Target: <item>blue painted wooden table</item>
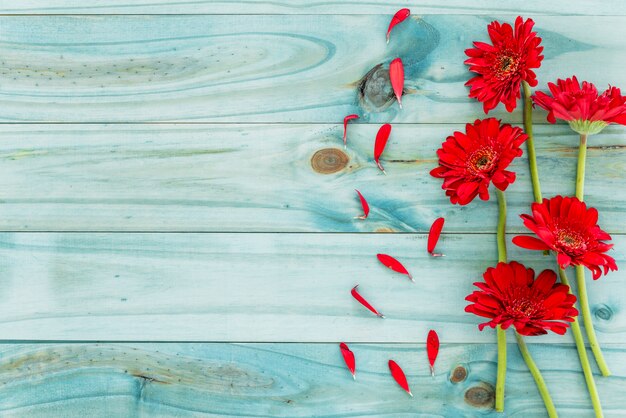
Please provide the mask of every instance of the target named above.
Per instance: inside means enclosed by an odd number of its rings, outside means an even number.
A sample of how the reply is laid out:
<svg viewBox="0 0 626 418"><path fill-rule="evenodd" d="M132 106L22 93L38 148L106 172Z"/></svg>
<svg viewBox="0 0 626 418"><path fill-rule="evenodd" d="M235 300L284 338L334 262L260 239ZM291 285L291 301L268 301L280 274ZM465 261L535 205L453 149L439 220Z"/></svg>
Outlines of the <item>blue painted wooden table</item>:
<svg viewBox="0 0 626 418"><path fill-rule="evenodd" d="M472 417L477 416L543 417L546 413L534 383L511 340L505 415L492 411L496 355L493 331L478 332L478 319L463 312L464 299L486 266L495 262L496 205L491 201L453 208L429 172L436 162L435 151L447 135L482 114L480 105L467 98L464 50L475 40L486 40L486 24L494 19L512 21L519 12L535 19L546 57L538 73L540 85L574 73L597 84L626 87L626 7L620 0L573 2L429 1L386 0L313 2L302 0L199 1L169 0L0 0L0 339L0 413L1 417L406 416ZM626 262L625 211L626 128L611 126L590 141L586 200L601 211L600 224L615 237L614 256L621 267ZM596 379L607 417L626 417L626 279L622 269L588 286L592 312L614 376ZM562 417L593 416L570 333L529 339ZM535 112L535 130L544 195L572 194L578 141L565 125L545 125L545 112ZM401 54L405 59L408 93L404 99L405 111L360 91L364 75ZM532 199L526 159L513 163L519 179L509 190L509 234L525 232L516 214L526 212ZM416 277L416 285L390 277L373 256L384 250L401 258ZM380 122L393 122L394 130L383 159L388 176L380 174L372 160L372 142ZM449 257L435 259L425 255L425 233L436 216L446 216L446 230L439 246ZM388 317L384 322L372 317L352 300L348 290L358 282ZM434 378L430 376L423 343L430 328L437 329L443 343ZM403 364L416 398L411 399L395 386L386 368L389 357ZM400 7L411 7L414 17L385 44L384 35L391 15ZM346 340L359 357L356 383L344 368L337 343ZM552 267L549 258L510 248L511 256L539 269ZM358 187L368 198L373 210L367 222L352 219L361 211L353 189ZM350 127L349 149L343 151L341 119L352 112L363 117ZM519 125L520 111L509 114L498 108L492 115Z"/></svg>

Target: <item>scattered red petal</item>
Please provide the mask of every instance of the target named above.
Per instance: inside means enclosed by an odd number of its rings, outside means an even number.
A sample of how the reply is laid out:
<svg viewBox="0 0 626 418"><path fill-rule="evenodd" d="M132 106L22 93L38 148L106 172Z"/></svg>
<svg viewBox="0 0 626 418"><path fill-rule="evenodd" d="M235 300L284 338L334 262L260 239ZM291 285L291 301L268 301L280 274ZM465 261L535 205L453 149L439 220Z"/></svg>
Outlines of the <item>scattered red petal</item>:
<svg viewBox="0 0 626 418"><path fill-rule="evenodd" d="M340 349L346 365L348 369L352 375L353 379L356 379L355 374L355 358L354 354L344 342L340 343Z"/></svg>
<svg viewBox="0 0 626 418"><path fill-rule="evenodd" d="M378 167L382 172L386 174L386 173L379 160L383 152L390 134L392 128L390 124L383 124L380 128L377 134L375 142L374 153L374 158L376 163Z"/></svg>
<svg viewBox="0 0 626 418"><path fill-rule="evenodd" d="M370 311L376 315L381 318L386 318L382 314L377 311L368 301L359 294L357 289L359 285L356 285L351 291L351 295L360 303L366 308Z"/></svg>
<svg viewBox="0 0 626 418"><path fill-rule="evenodd" d="M394 271L408 276L410 280L414 282L414 280L411 275L408 271L398 260L393 257L386 254L377 254L378 260L384 265Z"/></svg>
<svg viewBox="0 0 626 418"><path fill-rule="evenodd" d="M343 123L344 128L343 135L344 148L347 148L347 129L348 121L353 119L357 119L360 117L356 114L352 114L345 117Z"/></svg>
<svg viewBox="0 0 626 418"><path fill-rule="evenodd" d="M401 109L402 109L402 96L404 88L404 69L402 60L400 58L396 58L390 63L389 70L389 75L391 84L395 95Z"/></svg>
<svg viewBox="0 0 626 418"><path fill-rule="evenodd" d="M434 221L430 229L428 239L427 249L431 256L435 257L439 257L444 256L443 254L433 253L435 249L443 228L445 220L442 216Z"/></svg>
<svg viewBox="0 0 626 418"><path fill-rule="evenodd" d="M386 37L387 45L389 42L390 38L390 34L393 28L400 23L407 19L410 15L410 11L408 8L404 8L397 11L391 20L387 31Z"/></svg>
<svg viewBox="0 0 626 418"><path fill-rule="evenodd" d="M399 365L393 360L389 360L389 363L388 363L390 371L394 379L398 383L399 387L400 385L412 398L413 396L411 392L405 375L403 371Z"/></svg>
<svg viewBox="0 0 626 418"><path fill-rule="evenodd" d="M430 330L427 337L427 343L426 343L428 359L430 365L431 375L434 376L434 366L439 350L440 342L439 344L439 339L437 334L434 330Z"/></svg>
<svg viewBox="0 0 626 418"><path fill-rule="evenodd" d="M359 190L355 189L357 193L363 208L364 214L365 215L358 216L354 218L357 219L363 219L363 220L367 218L369 213L369 206L366 200L363 196Z"/></svg>

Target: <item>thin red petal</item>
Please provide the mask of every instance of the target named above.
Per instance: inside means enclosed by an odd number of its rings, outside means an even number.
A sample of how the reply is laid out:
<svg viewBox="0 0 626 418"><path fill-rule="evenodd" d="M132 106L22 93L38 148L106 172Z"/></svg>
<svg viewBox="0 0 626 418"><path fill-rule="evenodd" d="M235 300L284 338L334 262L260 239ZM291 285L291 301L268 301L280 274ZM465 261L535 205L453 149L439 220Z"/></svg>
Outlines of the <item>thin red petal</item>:
<svg viewBox="0 0 626 418"><path fill-rule="evenodd" d="M384 150L391 132L391 128L392 128L390 124L383 124L380 128L377 134L375 142L374 151L374 159L378 167L381 171L385 172L385 171L381 164L379 160Z"/></svg>
<svg viewBox="0 0 626 418"><path fill-rule="evenodd" d="M358 219L365 219L368 217L369 211L370 211L369 206L366 200L359 190L355 189L357 193L361 203L364 213L364 215L356 217Z"/></svg>
<svg viewBox="0 0 626 418"><path fill-rule="evenodd" d="M384 265L394 271L408 276L412 281L414 281L411 275L408 271L398 260L393 257L386 254L377 254L378 260Z"/></svg>
<svg viewBox="0 0 626 418"><path fill-rule="evenodd" d="M396 58L390 63L389 70L389 75L391 84L395 95L401 109L402 109L402 96L404 88L404 67L401 58Z"/></svg>
<svg viewBox="0 0 626 418"><path fill-rule="evenodd" d="M388 364L392 376L401 388L402 387L412 398L413 396L411 392L405 375L403 371L399 365L393 360L389 360Z"/></svg>
<svg viewBox="0 0 626 418"><path fill-rule="evenodd" d="M439 217L441 218L436 219L431 226L429 233L427 247L427 252L434 256L433 251L434 251L442 231L445 221L444 217Z"/></svg>
<svg viewBox="0 0 626 418"><path fill-rule="evenodd" d="M410 15L410 11L408 8L404 8L397 11L391 20L387 31L386 38L388 44L390 39L390 34L393 28L398 24L402 22L407 19Z"/></svg>
<svg viewBox="0 0 626 418"><path fill-rule="evenodd" d="M348 147L347 146L347 126L349 121L353 119L357 119L360 117L356 114L352 114L345 117L343 123L344 130L343 132L343 136L344 148Z"/></svg>
<svg viewBox="0 0 626 418"><path fill-rule="evenodd" d="M344 342L343 342L341 343L340 344L340 348L343 358L348 369L352 375L353 379L355 379L355 358L354 354Z"/></svg>
<svg viewBox="0 0 626 418"><path fill-rule="evenodd" d="M359 294L358 290L357 290L359 285L356 285L351 291L351 295L360 303L366 308L370 311L376 315L381 318L384 318L384 315L383 315L376 310L368 301Z"/></svg>
<svg viewBox="0 0 626 418"><path fill-rule="evenodd" d="M435 330L430 330L427 337L427 341L426 345L428 358L430 366L431 374L434 377L434 365L439 352L440 342L439 344L439 339L437 334Z"/></svg>

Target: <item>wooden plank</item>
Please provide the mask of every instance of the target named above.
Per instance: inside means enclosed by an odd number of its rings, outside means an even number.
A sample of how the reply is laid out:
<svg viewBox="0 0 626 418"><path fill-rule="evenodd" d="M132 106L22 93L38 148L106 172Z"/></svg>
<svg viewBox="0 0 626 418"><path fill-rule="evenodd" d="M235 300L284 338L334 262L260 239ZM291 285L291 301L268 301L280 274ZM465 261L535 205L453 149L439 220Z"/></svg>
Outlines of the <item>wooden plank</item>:
<svg viewBox="0 0 626 418"><path fill-rule="evenodd" d="M492 18L512 20L514 16L431 15L413 18L396 31L389 47L383 38L389 22L389 15L356 16L310 15L285 17L278 15L228 16L8 16L0 17L0 74L3 81L0 96L0 121L87 122L203 121L224 122L318 122L335 123L349 113L361 113L364 120L373 122L464 123L483 113L480 104L468 98L464 83L470 76L464 63L464 50L472 45L473 40L487 40L486 26ZM626 18L613 16L537 16L537 31L543 36L546 57L538 74L542 87L548 82L574 73L603 87L609 84L626 86L626 74L619 63L626 61L623 39L626 28ZM405 63L408 92L403 113L392 101L390 86L379 82L385 71L375 72L363 89L359 89L359 81L378 65L387 63L399 55ZM506 120L521 121L520 111L510 115L500 108L491 115ZM365 105L359 101L359 90L365 90ZM537 112L535 120L545 122L545 113Z"/></svg>
<svg viewBox="0 0 626 418"><path fill-rule="evenodd" d="M447 342L492 342L495 333L477 331L478 318L463 312L464 299L473 289L472 284L496 258L495 236L482 234L446 235L438 248L448 256L434 259L426 253L426 236L414 234L180 234L6 233L0 235L0 256L4 283L0 291L0 334L6 339L69 340L209 341L222 342L330 342L340 340L375 342L422 342L429 328L441 329ZM589 285L591 308L595 314L599 337L603 342L626 343L626 289L621 269ZM537 269L553 267L553 261L539 252L522 251L511 246L509 258L530 264ZM382 266L374 256L381 251L400 259L416 278L416 284ZM349 289L360 283L362 294L387 315L387 319L376 318L351 298ZM613 254L620 266L626 261L626 236L616 236ZM571 337L546 336L540 342L569 342Z"/></svg>
<svg viewBox="0 0 626 418"><path fill-rule="evenodd" d="M357 381L353 380L343 365L337 344L6 344L1 347L0 378L2 385L0 408L3 417L63 417L86 416L95 418L117 416L184 417L229 416L342 417L365 416L403 417L427 416L448 417L545 417L545 410L531 377L515 346L509 345L506 414L495 413L491 407L496 365L495 345L442 345L435 378L430 377L423 345L394 345L354 344L350 346L357 356ZM530 345L530 349L543 373L560 415L568 417L589 417L592 413L574 346ZM607 361L611 363L614 376L609 378L596 377L606 417L620 417L626 415L626 402L623 396L623 381L626 376L625 345L606 347ZM403 366L415 397L411 398L391 380L386 363L391 357Z"/></svg>
<svg viewBox="0 0 626 418"><path fill-rule="evenodd" d="M591 12L595 15L626 15L622 2L618 0L607 1L591 0L581 3L560 0L547 3L540 0L527 0L523 2L507 3L496 0L481 0L470 2L462 0L448 0L444 3L431 0L370 0L366 2L353 0L315 2L304 0L251 0L234 2L223 0L199 0L195 1L183 0L93 0L87 3L79 0L22 0L18 2L0 1L0 13L9 14L65 14L69 13L90 14L139 14L143 13L158 14L210 13L221 14L371 14L393 14L398 8L409 7L416 13L439 14L473 14L518 13L537 15L551 14L564 15L586 15Z"/></svg>
<svg viewBox="0 0 626 418"><path fill-rule="evenodd" d="M381 231L427 232L432 221L439 216L447 217L445 232L492 232L496 230L497 210L495 196L488 202L476 201L466 207L452 206L441 189L441 181L430 177L429 172L436 164L436 150L445 138L463 125L399 125L395 127L383 158L388 175L382 175L372 160L373 141L378 125L354 124L350 126L348 151L343 152L341 125L0 125L0 229L6 231L110 231L373 232ZM626 195L614 192L621 189L626 158L626 130L621 127L610 127L591 139L587 172L587 201L601 211L600 224L611 233L623 233ZM545 195L573 194L578 138L565 126L541 126L536 129L540 171ZM532 196L526 159L518 159L512 166L519 178L508 190L510 231L526 232L517 214L529 212ZM354 188L360 189L369 200L372 211L367 221L352 219L361 212Z"/></svg>

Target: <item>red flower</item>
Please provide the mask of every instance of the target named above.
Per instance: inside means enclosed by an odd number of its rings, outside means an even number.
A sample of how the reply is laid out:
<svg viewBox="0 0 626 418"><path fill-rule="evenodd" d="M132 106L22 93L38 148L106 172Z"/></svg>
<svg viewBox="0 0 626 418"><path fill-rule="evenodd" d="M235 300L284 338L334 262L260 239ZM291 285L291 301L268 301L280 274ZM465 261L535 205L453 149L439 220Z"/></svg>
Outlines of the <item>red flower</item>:
<svg viewBox="0 0 626 418"><path fill-rule="evenodd" d="M474 98L483 103L484 112L487 113L501 102L505 105L508 112L512 112L515 108L520 95L520 85L523 80L533 87L537 85L536 75L532 69L540 67L543 57L541 53L543 49L540 45L541 40L532 29L535 22L531 19L524 20L519 15L515 22L515 30L507 23L501 24L495 21L488 25L488 31L492 45L481 42L474 42L474 48L464 51L470 58L465 61L470 71L479 74L467 82L465 86L470 86L469 98Z"/></svg>
<svg viewBox="0 0 626 418"><path fill-rule="evenodd" d="M549 112L547 119L550 123L555 123L557 118L568 121L572 129L581 134L597 134L610 123L615 123L626 125L626 97L621 95L620 88L610 87L600 95L593 84L585 81L580 85L578 79L574 76L565 80L558 79L556 86L553 82L548 84L552 96L542 92L537 92L533 97L533 102Z"/></svg>
<svg viewBox="0 0 626 418"><path fill-rule="evenodd" d="M612 238L597 225L598 211L594 208L587 208L586 204L575 197L567 197L557 196L551 199L544 199L542 203L532 203L532 215L521 215L525 226L536 234L540 239L528 236L517 236L513 238L513 243L520 247L533 250L553 250L557 255L557 260L562 269L572 265L584 265L592 271L594 281L600 277L603 269L605 275L611 270L617 270L617 266L613 258L605 254L614 245L603 242Z"/></svg>
<svg viewBox="0 0 626 418"><path fill-rule="evenodd" d="M453 136L449 136L437 152L439 159L439 166L429 173L434 177L444 179L442 187L453 204L465 205L470 203L478 194L482 200L488 200L489 196L488 187L491 181L499 190L505 190L509 184L515 181L515 173L505 170L509 166L513 159L522 155L521 145L527 138L520 128L514 127L507 124L501 126L500 121L492 118L477 120L472 124L466 124L466 133L455 132Z"/></svg>
<svg viewBox="0 0 626 418"><path fill-rule="evenodd" d="M546 334L548 329L558 334L564 334L569 324L578 313L574 306L577 297L569 293L569 287L562 284L556 284L556 274L550 270L545 270L535 279L534 270L512 260L509 264L500 262L495 268L489 267L483 275L485 282L477 282L473 284L482 290L475 291L465 299L473 304L466 306L465 311L491 320L478 326L481 331L486 326L494 328L499 324L504 330L513 325L518 333L524 335L537 335Z"/></svg>

